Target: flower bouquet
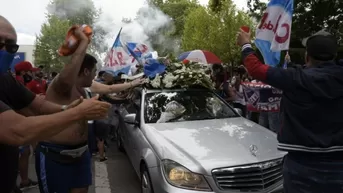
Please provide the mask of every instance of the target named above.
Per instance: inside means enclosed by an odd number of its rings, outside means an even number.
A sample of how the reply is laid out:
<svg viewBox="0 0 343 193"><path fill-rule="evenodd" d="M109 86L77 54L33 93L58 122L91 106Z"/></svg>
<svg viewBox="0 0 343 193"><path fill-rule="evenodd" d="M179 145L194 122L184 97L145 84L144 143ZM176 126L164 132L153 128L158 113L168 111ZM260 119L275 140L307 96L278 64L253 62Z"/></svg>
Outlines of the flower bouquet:
<svg viewBox="0 0 343 193"><path fill-rule="evenodd" d="M193 62L188 61L187 59L182 62L173 62L166 64L166 70L163 72L165 73L157 74L154 78L150 79L149 84L154 88L166 89L175 88L185 88L194 87L198 86L203 87L210 89L214 89L214 86L209 75L206 74L206 69L204 64Z"/></svg>

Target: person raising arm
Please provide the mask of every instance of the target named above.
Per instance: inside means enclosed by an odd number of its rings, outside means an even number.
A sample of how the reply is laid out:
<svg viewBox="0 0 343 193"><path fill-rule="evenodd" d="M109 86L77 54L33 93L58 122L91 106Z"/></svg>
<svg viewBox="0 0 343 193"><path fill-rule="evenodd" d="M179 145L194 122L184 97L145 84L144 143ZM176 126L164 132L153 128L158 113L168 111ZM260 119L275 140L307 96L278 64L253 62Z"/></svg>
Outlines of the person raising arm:
<svg viewBox="0 0 343 193"><path fill-rule="evenodd" d="M92 93L103 94L118 93L127 89L135 87L139 85L144 84L145 80L146 79L140 78L138 79L136 79L131 82L124 83L120 84L116 84L108 85L104 84L94 81L93 82L90 88L89 88Z"/></svg>
<svg viewBox="0 0 343 193"><path fill-rule="evenodd" d="M41 162L36 162L36 171L41 191L44 187L49 192L56 192L87 193L88 187L92 183L91 166L91 159L87 141L88 137L88 125L86 121L78 121L64 126L64 130L54 136L39 143L37 147L36 160L45 160ZM62 105L71 103L81 97L87 98L86 89L90 87L96 74L96 68L97 60L91 55L86 53L89 42L88 37L83 33L82 28L78 28L73 32L79 41L77 49L73 54L70 63L66 64L61 71L49 85L46 95L46 100Z"/></svg>
<svg viewBox="0 0 343 193"><path fill-rule="evenodd" d="M306 48L305 62L306 68L291 68L285 69L273 67L264 64L256 57L255 53L250 44L250 34L241 30L238 35L238 42L242 49L243 62L249 74L253 77L259 80L282 90L282 96L280 112L281 123L277 138L279 143L277 149L288 152L283 159L283 192L288 193L297 193L308 192L315 193L328 192L337 193L342 192L343 170L343 160L342 156L343 152L343 132L342 128L343 122L342 116L343 102L343 67L336 64L335 59L339 48L336 37L322 30L303 41ZM323 176L331 176L328 178L323 178Z"/></svg>

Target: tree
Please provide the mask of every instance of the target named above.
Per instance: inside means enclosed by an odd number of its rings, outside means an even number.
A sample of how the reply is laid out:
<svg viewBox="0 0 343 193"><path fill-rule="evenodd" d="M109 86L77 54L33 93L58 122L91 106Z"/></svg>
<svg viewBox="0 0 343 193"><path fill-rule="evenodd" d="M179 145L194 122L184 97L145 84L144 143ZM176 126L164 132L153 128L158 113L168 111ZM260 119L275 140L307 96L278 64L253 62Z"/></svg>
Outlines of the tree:
<svg viewBox="0 0 343 193"><path fill-rule="evenodd" d="M174 37L178 37L178 38L182 36L184 27L185 19L190 11L191 10L196 8L200 6L196 0L168 0L162 3L161 4L159 0L154 0L158 2L160 3L154 3L153 4L160 9L164 13L170 17L173 21L175 27L173 31L169 33L169 35Z"/></svg>
<svg viewBox="0 0 343 193"><path fill-rule="evenodd" d="M48 16L47 22L42 25L41 30L41 35L36 37L34 55L36 65L43 65L46 70L51 71L58 71L62 68L64 63L63 58L58 55L57 51L59 47L63 42L66 32L70 26L70 22L67 20L62 20L57 17L52 15L53 16Z"/></svg>
<svg viewBox="0 0 343 193"><path fill-rule="evenodd" d="M169 16L171 20L173 25L166 25L162 27L155 32L148 34L150 42L152 43L153 49L157 51L161 55L165 55L169 52L179 52L180 44L180 40L183 34L184 28L185 19L190 11L200 6L197 0L165 0L167 1L159 0L150 0L149 2L150 6L154 6L161 10L165 14Z"/></svg>
<svg viewBox="0 0 343 193"><path fill-rule="evenodd" d="M241 59L239 46L236 43L236 35L239 28L243 25L252 26L252 22L247 14L238 10L231 0L225 0L215 5L210 3L209 8L204 7L200 7L191 11L185 21L184 33L182 39L182 48L185 50L190 50L199 49L211 51L221 58L223 62L235 64L239 64Z"/></svg>
<svg viewBox="0 0 343 193"><path fill-rule="evenodd" d="M105 37L107 33L102 27L96 25L96 21L101 11L95 8L92 0L52 0L48 6L47 22L42 25L41 32L37 37L35 44L36 46L34 53L35 61L36 64L44 65L48 71L51 67L55 70L59 70L64 63L61 58L57 55L56 51L62 43L65 37L67 31L73 24L87 24L93 27L93 38L88 51L100 61L99 58L101 53L107 50L107 47L105 43Z"/></svg>

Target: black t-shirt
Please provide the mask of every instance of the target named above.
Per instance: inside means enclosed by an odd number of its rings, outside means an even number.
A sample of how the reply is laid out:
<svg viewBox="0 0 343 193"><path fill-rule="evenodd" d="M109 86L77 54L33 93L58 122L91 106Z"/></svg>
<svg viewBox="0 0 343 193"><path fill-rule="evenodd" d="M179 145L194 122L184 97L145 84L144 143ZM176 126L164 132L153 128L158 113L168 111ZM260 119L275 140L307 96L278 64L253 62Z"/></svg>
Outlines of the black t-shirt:
<svg viewBox="0 0 343 193"><path fill-rule="evenodd" d="M4 112L11 109L9 106L4 103L5 102L0 101L0 113Z"/></svg>
<svg viewBox="0 0 343 193"><path fill-rule="evenodd" d="M20 83L16 81L14 77L10 74L0 74L0 114L8 110L19 110L23 108L28 106L33 100L35 98L35 94L28 90ZM18 173L18 158L19 154L18 147L2 144L0 142L0 153L1 157L0 162L0 193L8 193L12 191L15 184Z"/></svg>

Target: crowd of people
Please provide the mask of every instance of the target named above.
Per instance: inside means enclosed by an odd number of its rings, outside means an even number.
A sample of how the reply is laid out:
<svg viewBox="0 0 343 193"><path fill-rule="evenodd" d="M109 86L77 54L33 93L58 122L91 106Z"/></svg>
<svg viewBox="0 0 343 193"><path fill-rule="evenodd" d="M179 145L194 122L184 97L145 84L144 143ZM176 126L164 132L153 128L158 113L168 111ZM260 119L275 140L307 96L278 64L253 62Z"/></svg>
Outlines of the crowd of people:
<svg viewBox="0 0 343 193"><path fill-rule="evenodd" d="M87 192L92 181L90 153L88 149L88 127L87 120L101 120L108 117L109 110L113 105L99 100L99 95L92 96L89 94L104 94L117 93L144 83L144 79L137 79L131 82L109 85L95 81L97 60L86 52L89 42L81 28L75 31L75 36L81 40L78 46L70 60L58 74L53 73L49 80L45 80L44 69L34 67L28 62L22 62L16 65L14 75L8 71L18 47L16 43L16 32L12 25L4 18L0 17L0 59L1 71L0 80L1 84L0 93L0 119L1 125L0 150L4 158L0 160L0 168L1 192L7 193L14 192L20 192L20 189L38 184L28 178L28 157L30 153L30 146L34 149L36 160L35 166L40 192ZM19 170L21 182L19 187L15 186ZM102 138L98 133L99 150L101 146Z"/></svg>
<svg viewBox="0 0 343 193"><path fill-rule="evenodd" d="M256 112L248 111L247 106L246 97L244 94L242 83L249 83L247 82L255 83L260 82L249 75L245 68L241 67L236 68L231 72L227 72L224 67L220 64L212 64L212 80L214 81L217 94L227 101L233 107L241 110L241 115L246 118L253 121L270 130L277 133L280 127L278 125L280 124L279 113L278 111L274 112ZM232 74L232 76L229 75Z"/></svg>
<svg viewBox="0 0 343 193"><path fill-rule="evenodd" d="M16 31L4 17L0 17L0 121L1 125L0 144L0 152L2 156L0 160L0 191L4 193L20 192L23 188L38 185L41 193L53 192L60 193L86 193L92 182L91 167L91 154L98 152L100 162L106 161L105 151L106 139L115 133L118 122L117 107L129 98L127 90L146 82L142 77L131 81L125 81L108 71L100 71L96 79L96 59L91 55L86 53L89 43L88 37L83 33L81 28L76 30L74 34L80 41L70 60L60 72L47 75L42 67L36 69L30 62L21 62L15 66L15 74L8 71L14 56L18 49ZM238 69L235 75L228 80L221 65L212 65L212 76L217 93L234 107L242 109L242 116L251 117L251 112L246 111L246 106L241 85L242 80L261 81L283 91L280 112L272 114L260 114L259 122L278 133L278 150L289 152L283 162L284 193L308 192L341 192L343 188L343 174L341 154L343 150L342 129L343 121L340 117L340 111L343 107L342 79L343 67L334 62L338 47L337 42L332 35L317 34L306 40L306 66L286 69L271 67L264 64L257 57L251 45L250 34L241 30L238 34L237 41L242 48L244 71ZM31 151L35 152L35 166L38 183L28 178L28 161ZM21 179L19 187L15 184L19 172Z"/></svg>

